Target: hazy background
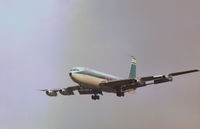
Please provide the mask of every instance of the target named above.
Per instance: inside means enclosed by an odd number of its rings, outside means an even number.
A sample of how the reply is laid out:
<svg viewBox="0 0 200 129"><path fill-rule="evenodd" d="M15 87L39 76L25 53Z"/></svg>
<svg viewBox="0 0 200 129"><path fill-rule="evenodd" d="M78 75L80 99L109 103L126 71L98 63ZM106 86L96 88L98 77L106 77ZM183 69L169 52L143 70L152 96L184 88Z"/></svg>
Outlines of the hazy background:
<svg viewBox="0 0 200 129"><path fill-rule="evenodd" d="M47 97L44 93L37 91L37 89L50 88L60 88L75 85L68 76L68 71L75 66L82 66L92 68L103 72L110 73L122 77L127 77L130 66L130 56L133 55L137 58L137 77L160 74L167 74L171 72L200 68L200 14L200 0L33 0L29 1L25 0L0 0L0 88L1 92L0 97L0 129L119 129L123 128L128 129L200 129L200 74L196 73L178 77L171 83L167 83L143 88L137 90L135 95L127 95L123 98L119 98L114 94L104 94L100 101L92 101L89 96L69 96Z"/></svg>

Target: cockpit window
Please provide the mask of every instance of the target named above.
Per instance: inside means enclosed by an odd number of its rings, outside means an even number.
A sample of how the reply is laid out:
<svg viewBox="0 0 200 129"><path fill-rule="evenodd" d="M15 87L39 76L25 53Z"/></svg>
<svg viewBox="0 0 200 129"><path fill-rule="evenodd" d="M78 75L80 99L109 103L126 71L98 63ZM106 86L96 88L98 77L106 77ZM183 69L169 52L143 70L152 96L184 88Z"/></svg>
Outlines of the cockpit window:
<svg viewBox="0 0 200 129"><path fill-rule="evenodd" d="M71 71L79 71L79 69L71 69Z"/></svg>

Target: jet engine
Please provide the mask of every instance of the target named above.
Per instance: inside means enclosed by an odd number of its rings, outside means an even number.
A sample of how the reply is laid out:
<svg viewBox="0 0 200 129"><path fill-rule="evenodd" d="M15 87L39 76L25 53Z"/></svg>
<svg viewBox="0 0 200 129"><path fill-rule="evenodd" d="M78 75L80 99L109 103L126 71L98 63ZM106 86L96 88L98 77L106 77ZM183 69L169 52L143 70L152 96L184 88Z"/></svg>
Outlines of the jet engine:
<svg viewBox="0 0 200 129"><path fill-rule="evenodd" d="M46 94L49 96L57 96L57 91L53 90L50 91L46 90Z"/></svg>
<svg viewBox="0 0 200 129"><path fill-rule="evenodd" d="M172 81L173 80L172 75L168 75L168 77L167 77L164 75L159 75L157 76L152 76L144 77L139 80L140 85L144 86L147 85L152 84L156 84L165 82Z"/></svg>
<svg viewBox="0 0 200 129"><path fill-rule="evenodd" d="M74 94L73 90L67 89L68 88L64 89L60 89L59 91L61 95L74 95Z"/></svg>

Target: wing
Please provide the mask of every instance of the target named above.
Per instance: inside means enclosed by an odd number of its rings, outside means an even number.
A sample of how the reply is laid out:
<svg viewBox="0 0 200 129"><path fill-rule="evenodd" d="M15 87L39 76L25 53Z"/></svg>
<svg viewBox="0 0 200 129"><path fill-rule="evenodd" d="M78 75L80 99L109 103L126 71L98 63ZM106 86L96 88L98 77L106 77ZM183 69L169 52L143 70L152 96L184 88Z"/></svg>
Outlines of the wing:
<svg viewBox="0 0 200 129"><path fill-rule="evenodd" d="M126 90L133 89L135 90L137 88L142 87L153 84L157 84L167 82L172 81L174 76L183 75L181 74L186 74L194 72L198 72L200 70L194 69L196 70L192 70L180 72L171 73L166 76L167 75L163 75L153 76L143 77L138 80L134 79L126 79L110 81L101 83L100 86L109 86L113 88L114 90L115 88L117 92L118 91L124 92Z"/></svg>
<svg viewBox="0 0 200 129"><path fill-rule="evenodd" d="M140 78L138 87L140 87L153 84L157 84L166 82L173 81L173 77L175 76L191 73L200 71L197 69L194 70L185 71L179 72L171 73L167 75L163 75L153 76L144 77Z"/></svg>
<svg viewBox="0 0 200 129"><path fill-rule="evenodd" d="M136 81L138 80L134 79L130 78L132 79L125 79L117 80L113 80L105 82L100 83L100 86L107 86L114 87L118 86L131 84L135 82L138 82Z"/></svg>
<svg viewBox="0 0 200 129"><path fill-rule="evenodd" d="M57 96L58 91L61 95L74 95L74 91L78 90L76 91L78 91L80 95L91 94L101 94L102 96L102 91L98 89L92 89L86 88L79 86L73 86L71 87L59 89L53 89L47 90L49 89L43 89L39 91L45 91L48 96Z"/></svg>

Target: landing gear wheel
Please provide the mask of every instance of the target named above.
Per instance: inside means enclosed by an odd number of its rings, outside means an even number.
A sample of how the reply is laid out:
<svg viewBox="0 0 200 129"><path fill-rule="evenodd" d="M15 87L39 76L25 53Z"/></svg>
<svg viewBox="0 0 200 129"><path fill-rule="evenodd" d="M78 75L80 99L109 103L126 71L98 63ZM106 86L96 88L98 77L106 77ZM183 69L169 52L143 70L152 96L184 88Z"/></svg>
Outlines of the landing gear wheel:
<svg viewBox="0 0 200 129"><path fill-rule="evenodd" d="M118 92L115 94L119 97L122 95L120 94L122 93Z"/></svg>
<svg viewBox="0 0 200 129"><path fill-rule="evenodd" d="M118 92L115 94L119 97L120 97L124 96L124 92Z"/></svg>
<svg viewBox="0 0 200 129"><path fill-rule="evenodd" d="M96 99L99 100L100 98L100 96L98 95L96 95Z"/></svg>
<svg viewBox="0 0 200 129"><path fill-rule="evenodd" d="M95 96L93 94L91 97L92 100L96 100Z"/></svg>
<svg viewBox="0 0 200 129"><path fill-rule="evenodd" d="M98 95L92 95L91 98L93 100L99 100L100 98L100 96Z"/></svg>

